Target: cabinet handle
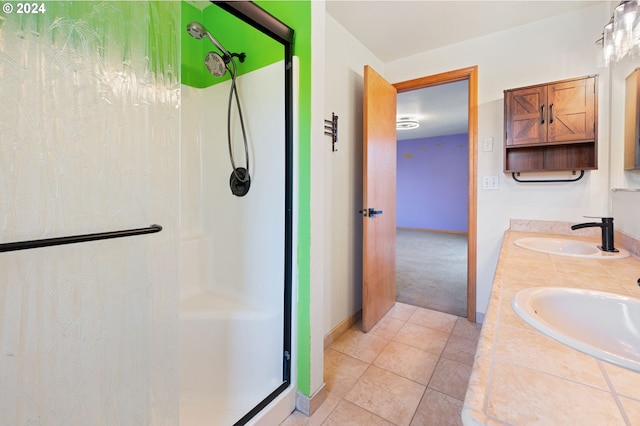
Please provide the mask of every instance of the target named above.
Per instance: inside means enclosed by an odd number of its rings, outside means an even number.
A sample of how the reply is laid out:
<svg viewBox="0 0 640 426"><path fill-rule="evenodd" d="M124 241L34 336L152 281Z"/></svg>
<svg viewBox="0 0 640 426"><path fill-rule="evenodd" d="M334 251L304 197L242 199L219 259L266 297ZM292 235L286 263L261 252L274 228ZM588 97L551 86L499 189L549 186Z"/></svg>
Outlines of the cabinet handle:
<svg viewBox="0 0 640 426"><path fill-rule="evenodd" d="M541 107L541 124L544 124L545 122L545 113L544 109L545 107L543 104Z"/></svg>
<svg viewBox="0 0 640 426"><path fill-rule="evenodd" d="M552 124L554 120L553 119L553 104L550 104L549 109L549 124Z"/></svg>

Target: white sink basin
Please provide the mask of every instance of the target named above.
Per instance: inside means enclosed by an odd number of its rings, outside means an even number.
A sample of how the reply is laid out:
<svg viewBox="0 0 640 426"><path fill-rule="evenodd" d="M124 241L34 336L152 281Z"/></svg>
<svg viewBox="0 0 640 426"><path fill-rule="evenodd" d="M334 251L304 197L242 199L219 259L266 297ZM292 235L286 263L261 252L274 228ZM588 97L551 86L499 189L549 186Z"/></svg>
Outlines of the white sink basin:
<svg viewBox="0 0 640 426"><path fill-rule="evenodd" d="M511 303L513 309L525 322L553 339L589 355L640 373L640 299L604 292L580 289L553 287L541 287L524 289L515 295Z"/></svg>
<svg viewBox="0 0 640 426"><path fill-rule="evenodd" d="M584 258L603 259L619 259L629 257L629 252L623 249L619 249L619 252L605 252L599 249L597 243L586 242L582 241L566 239L539 237L528 237L519 239L514 241L515 245L526 249L551 254L576 257Z"/></svg>

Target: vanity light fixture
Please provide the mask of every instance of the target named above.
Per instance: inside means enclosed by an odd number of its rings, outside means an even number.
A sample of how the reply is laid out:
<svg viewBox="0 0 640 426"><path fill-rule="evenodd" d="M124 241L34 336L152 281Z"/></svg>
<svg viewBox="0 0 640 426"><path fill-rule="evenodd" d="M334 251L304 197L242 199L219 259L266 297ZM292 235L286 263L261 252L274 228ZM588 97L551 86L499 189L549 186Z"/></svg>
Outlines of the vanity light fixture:
<svg viewBox="0 0 640 426"><path fill-rule="evenodd" d="M605 65L608 66L616 63L629 54L635 56L640 56L640 25L639 0L624 0L614 10L613 16L605 26L603 30L602 37L595 43L602 46Z"/></svg>
<svg viewBox="0 0 640 426"><path fill-rule="evenodd" d="M418 128L420 124L418 120L406 118L399 118L396 123L396 130L406 130Z"/></svg>

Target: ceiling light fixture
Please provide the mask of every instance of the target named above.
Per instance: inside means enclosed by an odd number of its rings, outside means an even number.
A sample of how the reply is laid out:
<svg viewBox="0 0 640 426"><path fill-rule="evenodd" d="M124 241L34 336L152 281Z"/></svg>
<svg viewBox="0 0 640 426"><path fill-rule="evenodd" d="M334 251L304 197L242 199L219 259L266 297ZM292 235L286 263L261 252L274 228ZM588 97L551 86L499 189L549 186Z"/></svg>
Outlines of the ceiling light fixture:
<svg viewBox="0 0 640 426"><path fill-rule="evenodd" d="M621 60L629 53L633 56L640 56L640 21L639 4L638 0L623 1L614 9L614 13L610 20L605 26L603 30L602 37L595 43L602 45L605 64L607 66L614 64Z"/></svg>
<svg viewBox="0 0 640 426"><path fill-rule="evenodd" d="M397 120L396 125L396 129L399 130L406 130L418 128L420 124L418 120L402 118Z"/></svg>

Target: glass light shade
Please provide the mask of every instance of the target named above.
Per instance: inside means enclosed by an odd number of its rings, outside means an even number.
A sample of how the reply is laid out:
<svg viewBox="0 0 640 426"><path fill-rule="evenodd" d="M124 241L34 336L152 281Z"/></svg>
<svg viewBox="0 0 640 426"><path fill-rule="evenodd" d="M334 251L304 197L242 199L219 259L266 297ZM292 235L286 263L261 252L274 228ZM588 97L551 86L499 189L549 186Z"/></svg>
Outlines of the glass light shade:
<svg viewBox="0 0 640 426"><path fill-rule="evenodd" d="M631 35L632 39L631 46L631 53L630 51L631 56L636 58L640 56L640 13L636 13L635 19L632 27L632 31Z"/></svg>
<svg viewBox="0 0 640 426"><path fill-rule="evenodd" d="M633 24L636 19L637 12L638 8L638 2L635 0L630 1L623 1L615 8L614 13L614 31L616 32L620 31L631 32L632 30Z"/></svg>
<svg viewBox="0 0 640 426"><path fill-rule="evenodd" d="M629 51L633 46L634 42L633 31L633 25L636 19L638 7L638 4L636 0L630 1L623 1L614 9L613 24L613 36L615 43L616 54L617 60L622 59Z"/></svg>
<svg viewBox="0 0 640 426"><path fill-rule="evenodd" d="M603 36L603 52L605 60L605 64L608 66L613 62L613 63L617 62L617 50L615 44L613 29L613 21L611 21L604 27Z"/></svg>

